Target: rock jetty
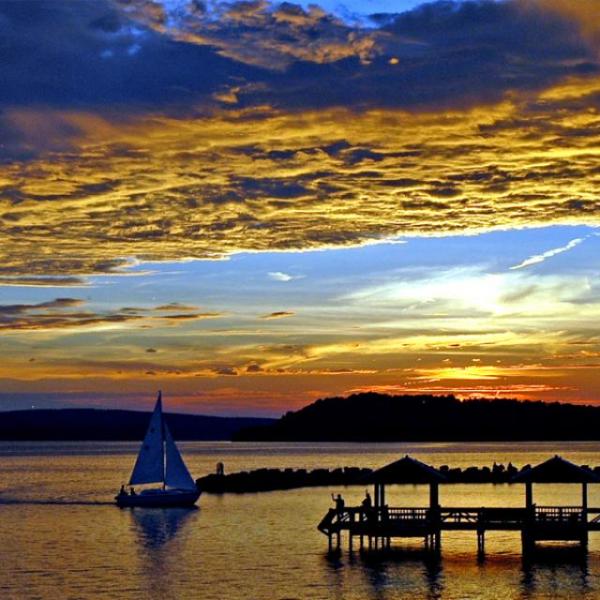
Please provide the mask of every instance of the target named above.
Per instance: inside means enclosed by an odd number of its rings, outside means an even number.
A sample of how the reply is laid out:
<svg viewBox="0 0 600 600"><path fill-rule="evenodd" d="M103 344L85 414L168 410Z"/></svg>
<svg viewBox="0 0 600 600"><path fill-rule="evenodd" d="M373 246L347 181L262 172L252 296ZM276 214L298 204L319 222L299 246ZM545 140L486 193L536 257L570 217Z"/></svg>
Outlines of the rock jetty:
<svg viewBox="0 0 600 600"><path fill-rule="evenodd" d="M346 466L342 468L330 469L323 468L311 470L287 468L283 469L265 468L226 474L222 471L198 479L197 483L205 493L221 494L228 493L249 493L312 487L365 485L373 469ZM521 471L531 466L525 465L519 469L510 463L506 465L494 463L491 467L485 466L481 467L453 468L446 465L439 468L446 477L449 484L464 483L468 484L487 483L498 484L509 483ZM600 477L600 465L592 469Z"/></svg>

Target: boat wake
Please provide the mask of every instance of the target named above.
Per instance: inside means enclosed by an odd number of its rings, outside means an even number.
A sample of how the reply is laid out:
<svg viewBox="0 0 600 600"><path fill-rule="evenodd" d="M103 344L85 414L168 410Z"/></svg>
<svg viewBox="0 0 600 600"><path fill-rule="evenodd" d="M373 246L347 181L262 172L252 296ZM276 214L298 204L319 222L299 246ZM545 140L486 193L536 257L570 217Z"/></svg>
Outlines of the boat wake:
<svg viewBox="0 0 600 600"><path fill-rule="evenodd" d="M0 506L5 505L56 505L79 506L114 506L114 502L98 500L56 499L30 499L8 498L0 498Z"/></svg>

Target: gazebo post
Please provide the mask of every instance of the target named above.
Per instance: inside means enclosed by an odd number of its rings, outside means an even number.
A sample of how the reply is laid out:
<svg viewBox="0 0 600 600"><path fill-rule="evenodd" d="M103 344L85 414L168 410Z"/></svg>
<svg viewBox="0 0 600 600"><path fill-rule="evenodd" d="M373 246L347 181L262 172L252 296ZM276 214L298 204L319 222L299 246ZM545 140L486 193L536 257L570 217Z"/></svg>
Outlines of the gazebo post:
<svg viewBox="0 0 600 600"><path fill-rule="evenodd" d="M587 511L588 505L588 486L587 482L582 482L582 531L581 544L582 548L586 549L588 545L588 515Z"/></svg>
<svg viewBox="0 0 600 600"><path fill-rule="evenodd" d="M529 554L534 548L534 543L532 535L535 518L533 499L533 483L530 481L526 481L525 484L526 515L525 520L521 534L522 538L522 549L523 555Z"/></svg>
<svg viewBox="0 0 600 600"><path fill-rule="evenodd" d="M439 507L439 486L438 482L432 482L430 484L430 518L433 529L432 539L433 543L433 548L436 553L440 553L441 545L440 514Z"/></svg>
<svg viewBox="0 0 600 600"><path fill-rule="evenodd" d="M533 505L533 485L531 481L527 481L525 484L526 500L526 507L529 512L532 509Z"/></svg>
<svg viewBox="0 0 600 600"><path fill-rule="evenodd" d="M430 509L434 509L438 508L439 504L439 484L436 482L430 482Z"/></svg>

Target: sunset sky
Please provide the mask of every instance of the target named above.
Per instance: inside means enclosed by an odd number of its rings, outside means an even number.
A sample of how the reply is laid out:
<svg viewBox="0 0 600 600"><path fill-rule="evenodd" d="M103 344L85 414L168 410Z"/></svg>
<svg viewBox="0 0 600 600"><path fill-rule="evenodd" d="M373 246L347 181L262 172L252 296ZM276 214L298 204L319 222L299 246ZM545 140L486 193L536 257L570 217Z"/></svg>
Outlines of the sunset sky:
<svg viewBox="0 0 600 600"><path fill-rule="evenodd" d="M432 392L600 403L600 6L598 0L501 0L420 2L413 0L328 0L319 4L258 1L144 0L0 1L0 409L77 406L148 409L161 387L169 410L210 414L277 415L321 397L370 390L403 393Z"/></svg>

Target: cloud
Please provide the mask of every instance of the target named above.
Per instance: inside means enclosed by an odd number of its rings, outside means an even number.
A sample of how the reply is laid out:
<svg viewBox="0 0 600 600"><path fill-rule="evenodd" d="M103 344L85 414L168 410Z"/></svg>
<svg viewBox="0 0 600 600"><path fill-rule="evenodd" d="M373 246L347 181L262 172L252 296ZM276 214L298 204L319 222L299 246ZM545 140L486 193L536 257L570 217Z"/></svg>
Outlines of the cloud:
<svg viewBox="0 0 600 600"><path fill-rule="evenodd" d="M306 9L291 3L233 1L198 11L192 3L185 5L159 1L127 0L123 5L124 16L160 33L191 46L217 49L218 54L239 64L260 67L262 71L217 90L214 97L243 107L261 105L296 107L369 106L403 107L421 110L425 106L464 106L483 101L499 101L507 91L515 88L533 90L590 67L595 54L576 11L560 10L545 0L433 2L400 14L374 15L372 20L377 26L364 27L348 24L316 7Z"/></svg>
<svg viewBox="0 0 600 600"><path fill-rule="evenodd" d="M175 302L171 302L171 303L158 306L154 308L155 311L160 312L168 311L191 312L198 311L198 307L191 305L186 305L181 303Z"/></svg>
<svg viewBox="0 0 600 600"><path fill-rule="evenodd" d="M192 321L208 319L219 318L225 315L220 312L199 312L197 313L191 313L171 314L158 317L172 322L183 321Z"/></svg>
<svg viewBox="0 0 600 600"><path fill-rule="evenodd" d="M34 304L22 304L0 305L0 315L19 315L34 312L40 312L44 314L55 309L60 309L76 307L81 305L84 303L81 299L69 298L56 298L58 299Z"/></svg>
<svg viewBox="0 0 600 600"><path fill-rule="evenodd" d="M261 2L225 2L206 9L200 3L143 1L79 3L51 2L1 2L0 27L9 61L0 63L0 226L4 240L0 252L0 282L46 282L53 276L72 283L94 274L123 273L132 257L145 261L213 259L244 251L306 250L368 244L388 237L442 235L554 223L600 223L596 150L599 144L600 72L589 3L578 10L558 1L436 2L402 14L375 17L376 27L352 26L316 8Z"/></svg>
<svg viewBox="0 0 600 600"><path fill-rule="evenodd" d="M243 63L281 71L295 61L330 63L353 57L366 62L371 58L376 43L369 31L351 27L316 5L311 5L306 9L297 4L287 2L271 3L264 0L243 0L214 4L208 7L191 2L186 6L158 0L153 2L122 0L123 14L155 30L179 41L217 48L221 55Z"/></svg>
<svg viewBox="0 0 600 600"><path fill-rule="evenodd" d="M585 12L566 8L566 2L511 0L499 3L490 1L434 2L404 13L374 19L382 24L365 28L349 24L313 5L306 9L297 4L270 2L264 0L211 3L207 9L194 2L131 0L73 4L67 0L56 0L48 5L26 1L1 3L4 42L13 59L0 65L0 74L6 83L0 102L4 106L94 107L104 114L165 110L170 114L202 114L218 106L298 108L329 108L338 106L411 108L420 111L425 106L464 106L483 101L499 101L508 90L544 88L561 78L592 68L596 54L590 49ZM25 154L35 150L31 144L51 150L66 143L78 132L76 123L38 120L37 127L27 128L26 135L8 121L4 126L4 145L18 145ZM56 60L41 66L40 57L50 55Z"/></svg>
<svg viewBox="0 0 600 600"><path fill-rule="evenodd" d="M27 106L44 104L50 106L92 106L110 110L118 105L153 106L178 101L182 96L209 99L216 89L226 84L233 77L251 74L250 70L219 56L209 48L190 44L176 44L170 39L126 17L112 0L99 0L95 2L72 2L68 0L54 0L48 4L32 0L8 1L0 2L0 30L6 52L10 53L11 60L3 61L0 70L3 86L0 96L0 106ZM49 149L63 143L41 119L39 132L30 129L30 139ZM61 129L66 139L74 132L71 125L65 124ZM21 150L26 154L29 149L24 142ZM15 137L20 134L9 129L8 134ZM39 62L45 57L53 57L44 63Z"/></svg>
<svg viewBox="0 0 600 600"><path fill-rule="evenodd" d="M96 311L86 310L82 308L85 304L84 300L73 298L57 298L52 300L35 304L22 304L0 305L0 333L32 331L121 329L125 327L142 328L155 328L175 326L184 321L194 321L219 317L222 313L214 312L157 315L153 314L157 309L124 308L116 311ZM152 348L148 348L146 352L157 352Z"/></svg>
<svg viewBox="0 0 600 600"><path fill-rule="evenodd" d="M297 313L290 311L278 311L270 313L261 316L258 318L265 320L270 320L286 318L294 316Z"/></svg>
<svg viewBox="0 0 600 600"><path fill-rule="evenodd" d="M584 79L544 93L544 97L525 97L471 110L409 116L401 111L372 111L356 114L344 109L323 113L253 115L242 113L187 120L169 119L132 121L127 127L115 128L109 122L99 131L93 125L81 142L80 153L0 166L0 219L6 243L2 244L0 276L71 276L118 272L128 263L123 256L136 256L140 260L179 260L192 257L210 259L241 251L301 250L364 244L387 236L440 235L556 223L600 223L593 149L600 143L600 132L588 107L600 102L600 85ZM375 149L384 158L367 166L346 161L349 151L367 147ZM292 198L278 195L276 186L264 184L266 179L294 180L305 190ZM81 185L108 178L114 183L111 191L81 193ZM143 160L135 154L113 154L111 147L145 148ZM20 187L17 201L1 189ZM344 133L345 147L330 148ZM512 153L502 151L510 138ZM41 256L37 250L42 242L47 251ZM538 155L545 155L544 163L535 162ZM2 213L19 216L7 220Z"/></svg>
<svg viewBox="0 0 600 600"><path fill-rule="evenodd" d="M578 0L576 3L568 0L539 0L542 6L548 10L555 11L564 18L574 21L579 27L586 40L597 50L600 50L600 23L598 19L598 5L596 0Z"/></svg>
<svg viewBox="0 0 600 600"><path fill-rule="evenodd" d="M74 311L60 310L64 307L57 304L54 311L43 308L43 304L31 305L0 305L0 332L6 333L11 332L61 330L84 329L92 329L106 327L118 327L124 323L141 319L140 315L117 313L97 314L90 311ZM76 306L83 303L79 302L73 306Z"/></svg>
<svg viewBox="0 0 600 600"><path fill-rule="evenodd" d="M519 269L544 262L547 259L568 251L574 248L583 242L587 238L575 238L562 247L555 248L538 255L534 255L526 259L517 265L510 267L511 270Z"/></svg>
<svg viewBox="0 0 600 600"><path fill-rule="evenodd" d="M223 376L237 376L238 374L237 370L235 368L228 366L222 366L218 367L214 367L213 371L215 375Z"/></svg>
<svg viewBox="0 0 600 600"><path fill-rule="evenodd" d="M9 277L4 277L0 276L0 287L88 287L89 283L85 279L78 277L29 277L25 276Z"/></svg>
<svg viewBox="0 0 600 600"><path fill-rule="evenodd" d="M458 383L453 385L428 385L424 384L410 385L381 385L361 386L347 390L344 395L371 392L400 395L405 394L426 394L443 395L452 394L461 399L499 397L530 400L532 396L547 392L563 394L567 391L571 391L570 387L545 384L515 384L505 383L498 385L466 385Z"/></svg>
<svg viewBox="0 0 600 600"><path fill-rule="evenodd" d="M282 272L269 272L268 277L274 281L283 282L287 282L303 278L303 276L299 275L292 275Z"/></svg>

